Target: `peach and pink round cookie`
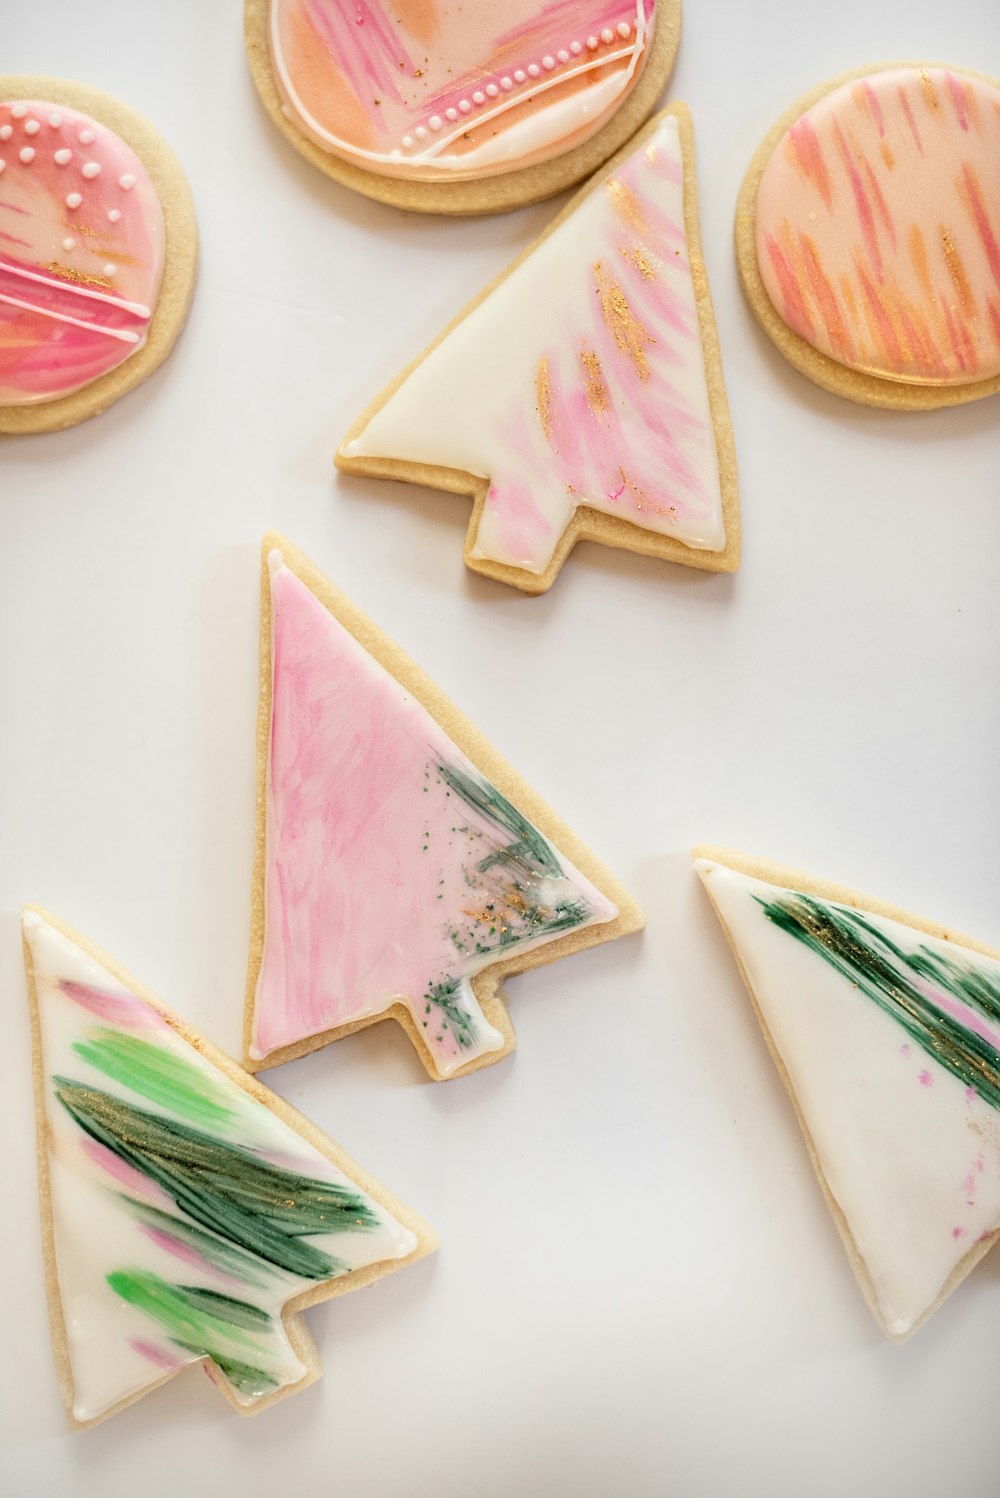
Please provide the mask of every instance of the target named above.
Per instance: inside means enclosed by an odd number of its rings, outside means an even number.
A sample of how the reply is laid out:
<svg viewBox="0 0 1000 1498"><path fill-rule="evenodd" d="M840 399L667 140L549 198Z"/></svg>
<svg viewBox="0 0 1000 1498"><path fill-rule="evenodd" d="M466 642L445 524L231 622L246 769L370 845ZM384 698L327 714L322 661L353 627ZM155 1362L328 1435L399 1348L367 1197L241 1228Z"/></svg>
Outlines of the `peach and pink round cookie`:
<svg viewBox="0 0 1000 1498"><path fill-rule="evenodd" d="M315 166L359 192L400 206L433 212L470 213L499 211L550 195L583 179L619 148L649 115L673 65L680 32L680 0L428 0L246 0L246 35L251 68L263 101L282 132Z"/></svg>
<svg viewBox="0 0 1000 1498"><path fill-rule="evenodd" d="M146 376L166 356L187 311L195 273L196 233L189 189L174 156L150 126L112 99L82 86L47 79L23 78L0 80L0 432L57 430L97 413Z"/></svg>
<svg viewBox="0 0 1000 1498"><path fill-rule="evenodd" d="M860 402L908 410L966 402L1000 390L1000 84L978 74L935 65L902 64L856 72L822 86L797 103L762 142L744 182L737 215L737 251L743 284L752 308L768 335L797 368L825 388Z"/></svg>

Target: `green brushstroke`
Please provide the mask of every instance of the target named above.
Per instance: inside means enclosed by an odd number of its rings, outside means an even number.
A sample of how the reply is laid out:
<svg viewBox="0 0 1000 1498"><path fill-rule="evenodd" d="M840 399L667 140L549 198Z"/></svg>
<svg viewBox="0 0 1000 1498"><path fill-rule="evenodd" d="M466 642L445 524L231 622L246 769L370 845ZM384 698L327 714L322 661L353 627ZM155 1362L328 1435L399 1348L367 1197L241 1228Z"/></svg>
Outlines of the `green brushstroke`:
<svg viewBox="0 0 1000 1498"><path fill-rule="evenodd" d="M118 1296L161 1326L178 1346L197 1356L209 1356L240 1392L248 1396L260 1395L276 1387L278 1380L260 1364L277 1362L284 1343L273 1345L277 1327L273 1318L250 1303L191 1286L172 1285L153 1273L139 1270L117 1270L107 1275L107 1283Z"/></svg>
<svg viewBox="0 0 1000 1498"><path fill-rule="evenodd" d="M72 1048L82 1059L112 1080L140 1095L156 1105L185 1118L195 1125L223 1127L235 1117L227 1093L211 1076L174 1052L140 1038L107 1028L94 1031L87 1039L75 1042Z"/></svg>
<svg viewBox="0 0 1000 1498"><path fill-rule="evenodd" d="M212 1267L222 1273L245 1284L248 1288L263 1289L275 1283L275 1266L263 1264L260 1259L212 1233L195 1226L186 1219L119 1193L118 1199L124 1210L145 1226L170 1235L200 1255ZM343 1273L347 1266L338 1264L337 1271Z"/></svg>
<svg viewBox="0 0 1000 1498"><path fill-rule="evenodd" d="M953 958L923 945L907 953L859 911L829 904L798 892L770 900L757 898L771 922L819 956L898 1023L922 1049L991 1106L1000 1112L1000 1050L937 1006L913 980L931 985L995 1023L1000 1022L1000 980L964 959Z"/></svg>
<svg viewBox="0 0 1000 1498"><path fill-rule="evenodd" d="M82 1130L165 1190L190 1219L252 1255L294 1275L317 1281L337 1274L340 1264L322 1249L305 1240L311 1236L372 1230L379 1221L361 1194L346 1186L301 1175L273 1164L245 1148L216 1139L179 1122L143 1111L108 1093L62 1077L53 1078L56 1096Z"/></svg>
<svg viewBox="0 0 1000 1498"><path fill-rule="evenodd" d="M468 1049L476 1042L479 1027L476 1015L460 997L465 987L462 978L450 977L440 982L430 984L424 996L426 1017L431 1015L432 1010L436 1010L439 1016L438 1023L449 1029L460 1048Z"/></svg>
<svg viewBox="0 0 1000 1498"><path fill-rule="evenodd" d="M493 785L472 773L437 761L434 768L447 789L510 840L500 843L474 827L454 827L472 841L481 840L491 849L487 855L464 866L464 878L476 911L470 912L468 924L451 926L446 935L468 970L485 964L478 962L530 941L549 938L587 923L593 913L584 899L565 897L553 906L538 899L539 886L544 879L567 880L565 869L548 841ZM482 1016L461 974L446 972L429 981L424 997L423 1027L430 1031L449 1031L460 1049L470 1050L478 1040Z"/></svg>
<svg viewBox="0 0 1000 1498"><path fill-rule="evenodd" d="M521 865L533 872L558 878L563 876L563 870L553 849L541 833L491 784L460 769L447 766L442 762L437 765L438 773L445 784L475 811L501 829L511 838L510 843L492 853L477 866L483 873L496 864Z"/></svg>

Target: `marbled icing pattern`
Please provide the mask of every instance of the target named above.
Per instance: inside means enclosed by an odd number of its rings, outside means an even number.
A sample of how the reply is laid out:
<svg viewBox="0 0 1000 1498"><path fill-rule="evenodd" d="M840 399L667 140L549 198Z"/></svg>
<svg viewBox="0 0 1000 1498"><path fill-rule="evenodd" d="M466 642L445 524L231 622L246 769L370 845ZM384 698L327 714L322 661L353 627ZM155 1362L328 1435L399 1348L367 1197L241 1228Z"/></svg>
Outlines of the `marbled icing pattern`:
<svg viewBox="0 0 1000 1498"><path fill-rule="evenodd" d="M382 668L273 551L271 555L272 653L272 711L266 817L265 940L256 993L250 1055L256 1060L325 1030L383 1012L396 1002L407 1006L441 1076L503 1044L477 1004L469 979L491 963L593 923L611 921L618 912L471 764L420 704Z"/></svg>
<svg viewBox="0 0 1000 1498"><path fill-rule="evenodd" d="M403 1257L416 1247L416 1239L306 1140L201 1055L156 1012L40 916L28 912L23 923L32 956L43 1056L52 1218L58 1278L74 1386L73 1417L84 1423L159 1381L164 1372L208 1357L245 1407L306 1375L281 1322L284 1302L320 1282L385 1259Z"/></svg>
<svg viewBox="0 0 1000 1498"><path fill-rule="evenodd" d="M628 94L645 65L652 32L655 0L479 0L473 5L426 0L270 0L270 43L275 79L286 115L321 148L375 173L417 179L481 177L522 167L563 153L598 131Z"/></svg>
<svg viewBox="0 0 1000 1498"><path fill-rule="evenodd" d="M108 373L143 346L161 285L164 251L164 223L160 202L144 166L125 142L101 123L65 106L27 100L0 103L0 405L28 405L58 399Z"/></svg>
<svg viewBox="0 0 1000 1498"><path fill-rule="evenodd" d="M755 232L757 260L769 298L786 323L813 347L845 366L891 380L933 385L961 385L1000 375L1000 90L987 82L937 67L885 71L841 86L818 101L788 130L766 165L758 189Z"/></svg>
<svg viewBox="0 0 1000 1498"><path fill-rule="evenodd" d="M868 1271L886 1328L895 1336L906 1335L938 1298L950 1275L971 1248L1000 1229L1000 961L878 915L753 878L715 862L701 861L698 868L738 951L775 1047L781 1057L831 1193L846 1217L856 1248Z"/></svg>
<svg viewBox="0 0 1000 1498"><path fill-rule="evenodd" d="M392 458L453 468L491 480L472 555L544 573L576 508L583 504L707 551L722 551L725 541L719 469L684 217L685 167L677 119L667 115L638 148L482 302L463 318L342 449L344 457Z"/></svg>

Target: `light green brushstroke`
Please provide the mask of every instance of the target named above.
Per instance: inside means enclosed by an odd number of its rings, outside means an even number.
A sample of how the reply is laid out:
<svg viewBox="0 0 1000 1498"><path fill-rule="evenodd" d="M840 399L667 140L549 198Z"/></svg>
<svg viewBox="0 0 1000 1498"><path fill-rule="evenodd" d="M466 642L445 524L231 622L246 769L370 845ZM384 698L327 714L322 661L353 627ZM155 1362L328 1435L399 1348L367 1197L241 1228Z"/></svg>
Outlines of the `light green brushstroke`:
<svg viewBox="0 0 1000 1498"><path fill-rule="evenodd" d="M277 1350L273 1343L276 1326L271 1317L251 1304L195 1287L173 1286L154 1274L138 1270L117 1270L107 1276L107 1284L122 1299L159 1324L177 1345L198 1356L209 1356L239 1391L248 1396L263 1394L278 1385ZM270 1363L273 1373L261 1365Z"/></svg>
<svg viewBox="0 0 1000 1498"><path fill-rule="evenodd" d="M82 1059L109 1078L159 1106L196 1125L222 1128L236 1116L227 1094L208 1074L170 1050L128 1034L106 1028L93 1031L88 1039L74 1042L73 1049Z"/></svg>

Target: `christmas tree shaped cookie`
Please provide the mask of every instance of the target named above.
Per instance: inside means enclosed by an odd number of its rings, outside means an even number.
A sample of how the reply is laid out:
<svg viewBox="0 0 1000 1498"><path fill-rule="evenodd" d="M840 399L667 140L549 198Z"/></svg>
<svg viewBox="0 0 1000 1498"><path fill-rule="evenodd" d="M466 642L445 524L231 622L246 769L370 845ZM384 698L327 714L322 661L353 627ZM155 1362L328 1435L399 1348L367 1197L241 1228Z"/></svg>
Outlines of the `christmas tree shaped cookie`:
<svg viewBox="0 0 1000 1498"><path fill-rule="evenodd" d="M249 1414L312 1382L321 1372L313 1341L298 1314L303 1307L371 1281L432 1250L435 1241L423 1224L367 1177L320 1132L183 1024L94 947L43 912L29 908L22 923L33 1022L40 1189L50 1316L63 1396L72 1425L86 1426L116 1413L190 1364L199 1362L238 1411Z"/></svg>
<svg viewBox="0 0 1000 1498"><path fill-rule="evenodd" d="M298 553L278 536L264 540L259 734L258 837L246 1023L247 1066L274 1065L392 1015L406 1028L433 1078L450 1077L496 1061L513 1049L514 1035L499 988L505 976L640 928L643 919L625 891L416 667Z"/></svg>
<svg viewBox="0 0 1000 1498"><path fill-rule="evenodd" d="M350 431L337 455L338 466L350 472L409 480L470 495L475 503L464 555L469 567L533 593L549 588L575 541L588 538L711 570L734 570L739 561L739 525L734 454L709 290L700 253L690 117L678 104L658 115L570 204L543 235L375 402Z"/></svg>
<svg viewBox="0 0 1000 1498"><path fill-rule="evenodd" d="M1000 1235L1000 953L877 901L770 864L711 848L695 852L697 866L739 963L773 1058L791 1095L816 1171L866 1297L880 1325L893 1340L903 1340L928 1319Z"/></svg>

